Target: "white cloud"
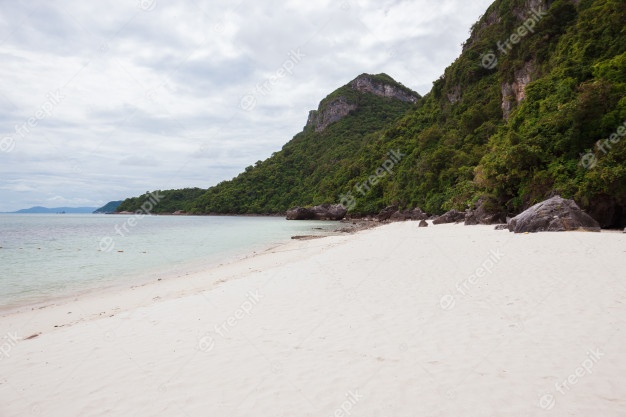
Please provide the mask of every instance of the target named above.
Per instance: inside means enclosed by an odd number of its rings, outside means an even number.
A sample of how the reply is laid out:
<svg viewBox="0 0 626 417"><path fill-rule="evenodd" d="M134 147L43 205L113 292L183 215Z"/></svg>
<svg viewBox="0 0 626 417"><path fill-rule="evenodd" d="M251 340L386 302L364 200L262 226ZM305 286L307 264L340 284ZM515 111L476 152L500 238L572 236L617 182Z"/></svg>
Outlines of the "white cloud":
<svg viewBox="0 0 626 417"><path fill-rule="evenodd" d="M278 150L305 125L308 110L314 109L323 97L363 72L386 73L423 95L458 54L472 24L492 1L484 0L469 3L458 0L367 1L345 0L336 2L207 0L170 3L158 0L91 2L69 0L61 3L40 1L5 3L0 11L0 80L0 139L11 138L10 148L0 143L0 212L58 201L83 205L97 205L159 188L209 186L234 176L246 167ZM57 89L65 97L32 125L28 124ZM286 64L292 72L267 89L262 84ZM252 93L255 100L251 111L241 109L242 98ZM291 69L293 51L304 55ZM17 132L15 125L28 127Z"/></svg>

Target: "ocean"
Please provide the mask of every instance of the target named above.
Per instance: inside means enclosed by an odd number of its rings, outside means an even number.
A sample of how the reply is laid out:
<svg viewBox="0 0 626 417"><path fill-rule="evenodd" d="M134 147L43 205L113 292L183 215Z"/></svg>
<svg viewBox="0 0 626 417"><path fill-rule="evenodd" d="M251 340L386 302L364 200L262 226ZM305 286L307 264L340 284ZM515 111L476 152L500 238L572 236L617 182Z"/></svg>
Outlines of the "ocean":
<svg viewBox="0 0 626 417"><path fill-rule="evenodd" d="M291 236L321 234L334 230L337 226L337 222L290 221L276 217L188 216L149 216L78 214L0 214L0 308L43 302L57 297L124 284L137 284L175 275L179 275L252 253L290 240Z"/></svg>

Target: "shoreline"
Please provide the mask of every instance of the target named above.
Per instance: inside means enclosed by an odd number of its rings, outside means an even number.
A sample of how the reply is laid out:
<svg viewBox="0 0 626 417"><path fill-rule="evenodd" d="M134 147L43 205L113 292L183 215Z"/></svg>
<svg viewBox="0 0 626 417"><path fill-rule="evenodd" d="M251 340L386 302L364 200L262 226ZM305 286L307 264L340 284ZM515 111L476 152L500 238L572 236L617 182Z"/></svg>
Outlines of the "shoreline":
<svg viewBox="0 0 626 417"><path fill-rule="evenodd" d="M313 243L306 245L313 240L326 240L333 237L349 236L374 227L364 227L360 225L349 232L329 231L316 235L294 236L287 240L260 245L255 250L239 252L228 256L224 259L207 262L200 260L186 263L166 272L161 272L166 275L156 278L157 271L133 276L130 281L119 282L104 286L95 286L78 290L74 290L40 301L28 301L0 307L0 321L4 318L32 312L70 309L75 303L82 312L78 320L54 325L54 328L66 327L93 318L104 316L111 317L121 312L151 304L148 299L154 301L162 299L161 295L149 296L149 294L158 293L163 286L174 287L167 289L169 297L176 297L176 290L182 293L206 291L225 280L219 278L198 285L197 277L212 274L220 276L230 269L237 269L248 263L254 263L263 257L284 252L310 249L320 245ZM139 292L143 300L134 299L129 306L121 307L113 306L117 297ZM64 316L60 313L55 315L60 318ZM43 333L35 331L30 335ZM196 284L190 288L188 284Z"/></svg>
<svg viewBox="0 0 626 417"><path fill-rule="evenodd" d="M42 309L58 303L65 303L73 299L96 294L134 288L158 281L178 278L212 269L223 264L230 264L269 250L275 247L290 243L291 235L278 238L236 249L230 249L219 254L192 258L162 266L152 266L147 269L128 272L124 271L120 274L103 279L83 281L68 284L66 288L55 290L47 290L33 294L19 294L0 306L0 316L13 312L28 309ZM331 230L311 227L307 232L315 236L329 236L339 233L335 231L338 222ZM52 214L44 213L45 217ZM262 216L268 218L272 216Z"/></svg>
<svg viewBox="0 0 626 417"><path fill-rule="evenodd" d="M626 325L626 283L623 279L626 234L567 232L516 234L490 227L449 224L418 228L418 222L388 223L356 234L342 234L314 240L293 240L244 259L186 276L153 282L137 288L85 297L51 307L0 316L0 330L5 337L0 343L0 414L7 417L27 415L35 408L47 416L86 415L238 415L274 416L277 408L294 415L332 415L350 399L351 413L372 417L383 415L456 415L489 416L495 414L541 416L554 407L554 415L585 415L596 409L604 416L621 416L626 408L626 334L620 330Z"/></svg>

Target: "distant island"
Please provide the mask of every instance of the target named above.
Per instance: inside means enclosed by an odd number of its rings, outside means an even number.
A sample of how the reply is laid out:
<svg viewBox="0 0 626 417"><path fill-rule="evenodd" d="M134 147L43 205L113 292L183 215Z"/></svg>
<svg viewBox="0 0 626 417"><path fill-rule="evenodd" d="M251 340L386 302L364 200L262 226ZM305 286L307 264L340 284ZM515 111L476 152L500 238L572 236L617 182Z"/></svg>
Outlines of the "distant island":
<svg viewBox="0 0 626 417"><path fill-rule="evenodd" d="M35 206L27 209L23 209L13 212L9 212L12 214L53 214L57 213L62 214L77 214L92 213L98 208L94 207L64 207L48 208L40 206Z"/></svg>
<svg viewBox="0 0 626 417"><path fill-rule="evenodd" d="M99 214L115 213L117 208L122 203L121 199L120 201L112 201L99 208L95 207L61 207L49 208L41 206L35 206L30 208L17 210L18 211L3 213L6 214L92 214L90 213Z"/></svg>

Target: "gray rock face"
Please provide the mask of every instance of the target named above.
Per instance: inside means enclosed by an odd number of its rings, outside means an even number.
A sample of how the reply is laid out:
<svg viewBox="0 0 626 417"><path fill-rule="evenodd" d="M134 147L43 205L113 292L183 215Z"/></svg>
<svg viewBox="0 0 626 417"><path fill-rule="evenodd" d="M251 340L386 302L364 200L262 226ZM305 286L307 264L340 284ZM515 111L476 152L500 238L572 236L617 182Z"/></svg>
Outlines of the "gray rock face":
<svg viewBox="0 0 626 417"><path fill-rule="evenodd" d="M358 91L371 93L379 96L392 98L406 102L410 102L415 103L418 99L418 97L406 90L394 85L376 80L370 74L362 74L350 83L350 86L354 89Z"/></svg>
<svg viewBox="0 0 626 417"><path fill-rule="evenodd" d="M415 103L420 97L417 93L413 92L409 89L397 84L392 80L386 81L382 80L378 77L367 74L362 74L348 84L351 89L364 93L370 93L382 97L390 98L406 102ZM340 120L359 107L356 103L350 101L347 97L340 96L327 103L320 103L317 110L310 111L307 122L307 127L313 127L316 132L322 132L331 124Z"/></svg>
<svg viewBox="0 0 626 417"><path fill-rule="evenodd" d="M418 226L419 227L427 227L429 226L427 222L425 221L427 220L421 220Z"/></svg>
<svg viewBox="0 0 626 417"><path fill-rule="evenodd" d="M500 224L495 226L495 230L508 230L508 225L506 224Z"/></svg>
<svg viewBox="0 0 626 417"><path fill-rule="evenodd" d="M462 221L465 219L466 213L455 210L451 210L446 213L434 219L433 222L434 225L449 223L454 223Z"/></svg>
<svg viewBox="0 0 626 417"><path fill-rule="evenodd" d="M581 210L573 200L564 199L559 196L555 196L531 207L509 221L508 226L509 231L517 233L549 231L562 231L583 230L600 232L600 224L590 216Z"/></svg>
<svg viewBox="0 0 626 417"><path fill-rule="evenodd" d="M326 129L327 126L345 117L352 111L356 109L358 105L349 103L345 97L341 96L327 105L323 110L319 109L316 111L310 111L307 124L315 126L315 132L321 132Z"/></svg>
<svg viewBox="0 0 626 417"><path fill-rule="evenodd" d="M347 211L342 205L338 204L330 205L332 204L322 204L324 205L314 206L311 210L314 215L314 220L332 220L336 221L344 218L347 212Z"/></svg>
<svg viewBox="0 0 626 417"><path fill-rule="evenodd" d="M338 204L334 205L328 204L322 204L324 205L315 206L309 209L310 208L297 207L287 211L286 216L287 220L340 220L344 218L347 212L343 206Z"/></svg>

